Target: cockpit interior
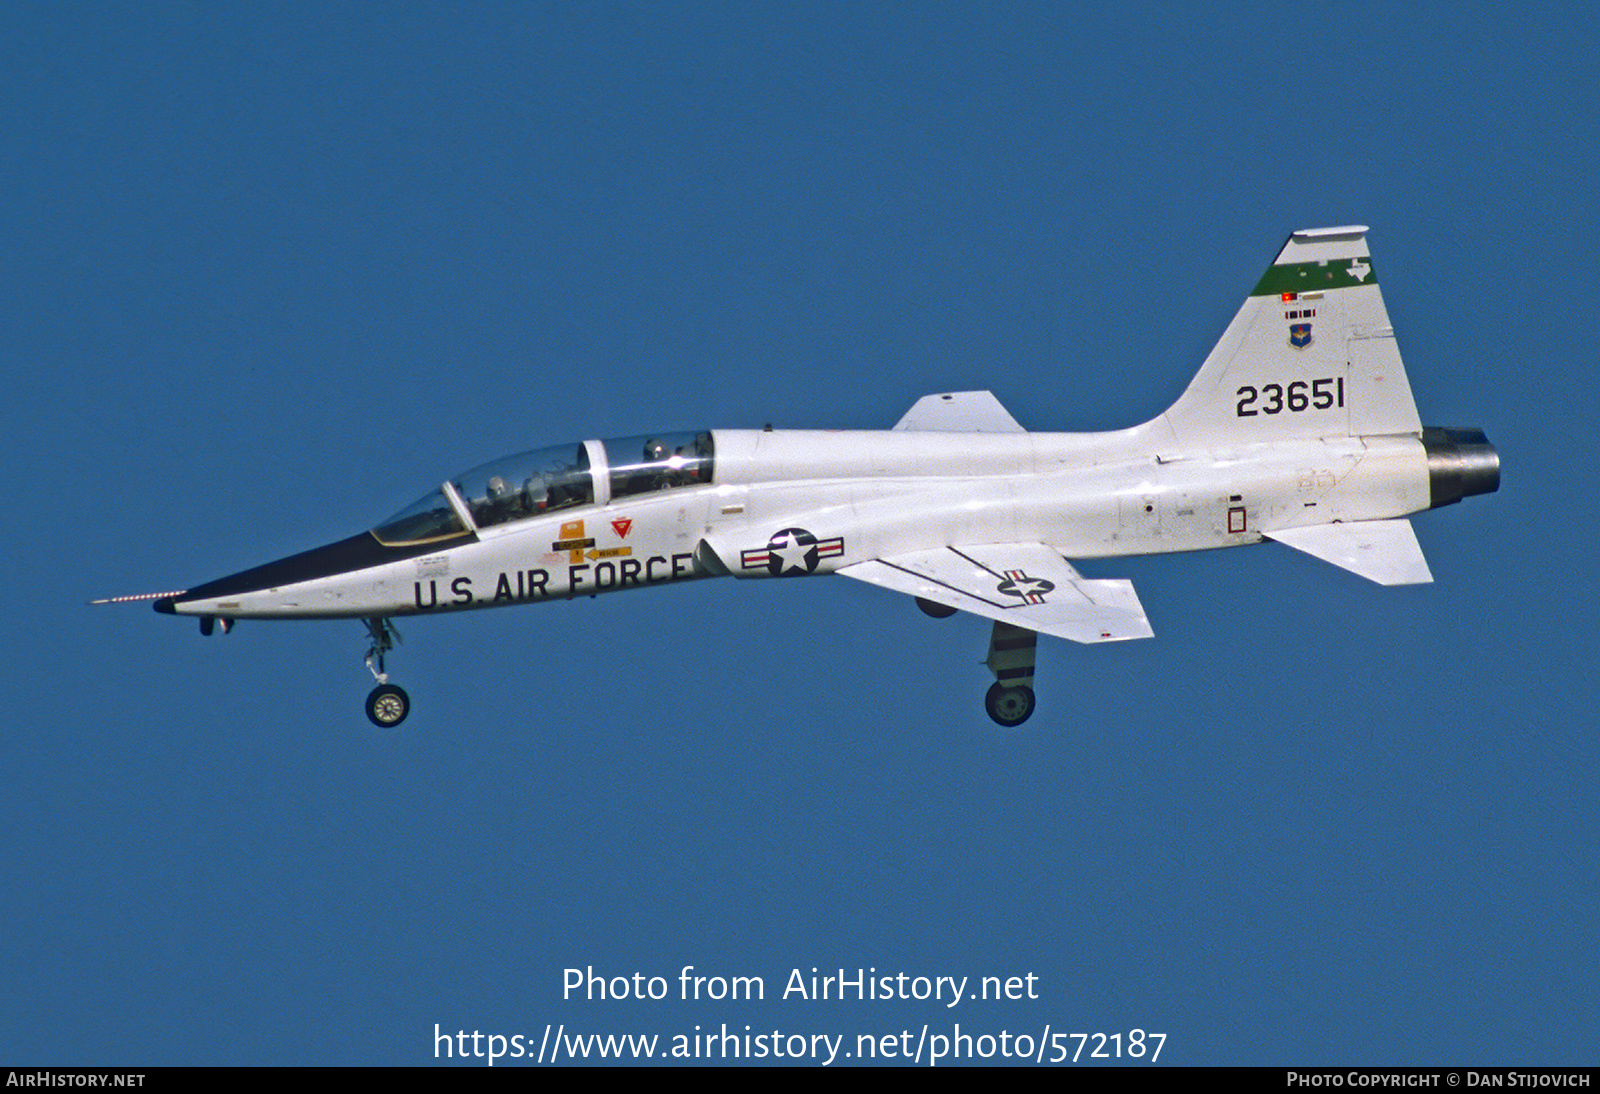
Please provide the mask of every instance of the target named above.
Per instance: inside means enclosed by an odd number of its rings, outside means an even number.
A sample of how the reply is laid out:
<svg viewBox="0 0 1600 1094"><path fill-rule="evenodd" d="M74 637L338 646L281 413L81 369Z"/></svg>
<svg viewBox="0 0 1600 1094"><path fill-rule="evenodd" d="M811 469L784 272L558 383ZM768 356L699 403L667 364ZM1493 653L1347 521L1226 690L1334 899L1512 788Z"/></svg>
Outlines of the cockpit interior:
<svg viewBox="0 0 1600 1094"><path fill-rule="evenodd" d="M711 431L654 434L553 446L498 459L457 475L372 529L373 537L389 547L455 540L480 530L565 509L604 504L623 498L713 482L714 448Z"/></svg>

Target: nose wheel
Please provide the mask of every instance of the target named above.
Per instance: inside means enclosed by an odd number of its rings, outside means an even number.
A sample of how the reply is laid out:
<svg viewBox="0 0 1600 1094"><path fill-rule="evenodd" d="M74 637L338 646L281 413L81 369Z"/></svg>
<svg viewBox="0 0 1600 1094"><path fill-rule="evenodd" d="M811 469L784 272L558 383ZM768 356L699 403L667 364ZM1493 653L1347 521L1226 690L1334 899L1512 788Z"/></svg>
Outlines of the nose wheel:
<svg viewBox="0 0 1600 1094"><path fill-rule="evenodd" d="M373 724L381 728L391 728L403 722L409 712L410 702L408 694L399 686L391 684L380 684L369 693L366 702L366 712L369 719Z"/></svg>
<svg viewBox="0 0 1600 1094"><path fill-rule="evenodd" d="M366 701L366 715L372 723L381 728L393 728L403 722L409 713L411 706L409 695L399 686L389 683L385 667L385 655L400 639L399 633L387 618L375 617L363 620L372 641L364 661L379 684L369 694Z"/></svg>

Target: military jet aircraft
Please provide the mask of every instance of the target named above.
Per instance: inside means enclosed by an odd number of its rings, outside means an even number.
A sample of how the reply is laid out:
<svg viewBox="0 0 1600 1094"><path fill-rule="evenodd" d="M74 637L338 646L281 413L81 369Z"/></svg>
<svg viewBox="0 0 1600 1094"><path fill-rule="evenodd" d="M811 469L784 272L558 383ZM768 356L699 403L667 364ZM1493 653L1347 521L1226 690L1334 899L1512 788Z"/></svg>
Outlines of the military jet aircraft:
<svg viewBox="0 0 1600 1094"><path fill-rule="evenodd" d="M1068 560L1237 546L1272 539L1385 585L1432 581L1407 515L1499 488L1499 457L1480 430L1422 427L1366 245L1366 227L1353 226L1293 232L1175 405L1149 422L1116 432L1027 433L987 390L926 395L887 431L693 430L555 445L507 457L454 476L367 532L181 591L113 599L153 601L157 612L198 617L204 635L244 618L357 618L371 634L366 661L378 684L367 698L367 715L379 727L397 726L411 710L408 694L388 680L384 661L396 638L392 618L594 595L717 576L762 580L837 574L907 594L931 617L967 611L990 620L988 714L1002 726L1017 726L1033 713L1036 638L1041 633L1086 643L1150 637L1153 631L1130 581L1084 578Z"/></svg>

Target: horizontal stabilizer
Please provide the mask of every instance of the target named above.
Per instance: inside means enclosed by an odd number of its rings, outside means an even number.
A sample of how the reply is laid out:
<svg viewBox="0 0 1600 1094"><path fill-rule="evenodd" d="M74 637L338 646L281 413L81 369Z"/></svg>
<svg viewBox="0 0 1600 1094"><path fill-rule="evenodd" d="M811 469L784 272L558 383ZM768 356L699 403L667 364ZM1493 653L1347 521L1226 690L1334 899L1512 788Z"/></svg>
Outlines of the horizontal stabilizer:
<svg viewBox="0 0 1600 1094"><path fill-rule="evenodd" d="M1433 579L1410 522L1404 519L1331 524L1264 532L1265 536L1383 585L1431 583Z"/></svg>
<svg viewBox="0 0 1600 1094"><path fill-rule="evenodd" d="M1016 433L1026 432L989 391L975 391L926 395L920 399L894 426L894 430L915 430L920 431Z"/></svg>
<svg viewBox="0 0 1600 1094"><path fill-rule="evenodd" d="M842 568L837 573L1022 628L1085 643L1150 637L1154 633L1130 581L1085 579L1051 547L1037 543L946 547L875 559Z"/></svg>

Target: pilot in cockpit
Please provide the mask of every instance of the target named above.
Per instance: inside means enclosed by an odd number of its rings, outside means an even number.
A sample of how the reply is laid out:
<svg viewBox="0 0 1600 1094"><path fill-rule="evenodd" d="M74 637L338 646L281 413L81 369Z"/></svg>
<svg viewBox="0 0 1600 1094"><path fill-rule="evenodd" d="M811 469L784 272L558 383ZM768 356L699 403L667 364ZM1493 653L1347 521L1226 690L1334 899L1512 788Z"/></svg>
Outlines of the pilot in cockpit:
<svg viewBox="0 0 1600 1094"><path fill-rule="evenodd" d="M522 494L530 514L536 514L544 511L550 504L549 492L543 476L535 475L528 478L524 484Z"/></svg>
<svg viewBox="0 0 1600 1094"><path fill-rule="evenodd" d="M671 473L668 463L668 449L665 443L655 437L645 441L642 454L644 463L651 466L641 469L638 480L638 489L632 492L645 492L673 485Z"/></svg>
<svg viewBox="0 0 1600 1094"><path fill-rule="evenodd" d="M504 479L497 475L489 478L486 484L486 495L483 511L477 518L479 523L484 525L499 523L514 516L514 499L510 496Z"/></svg>

